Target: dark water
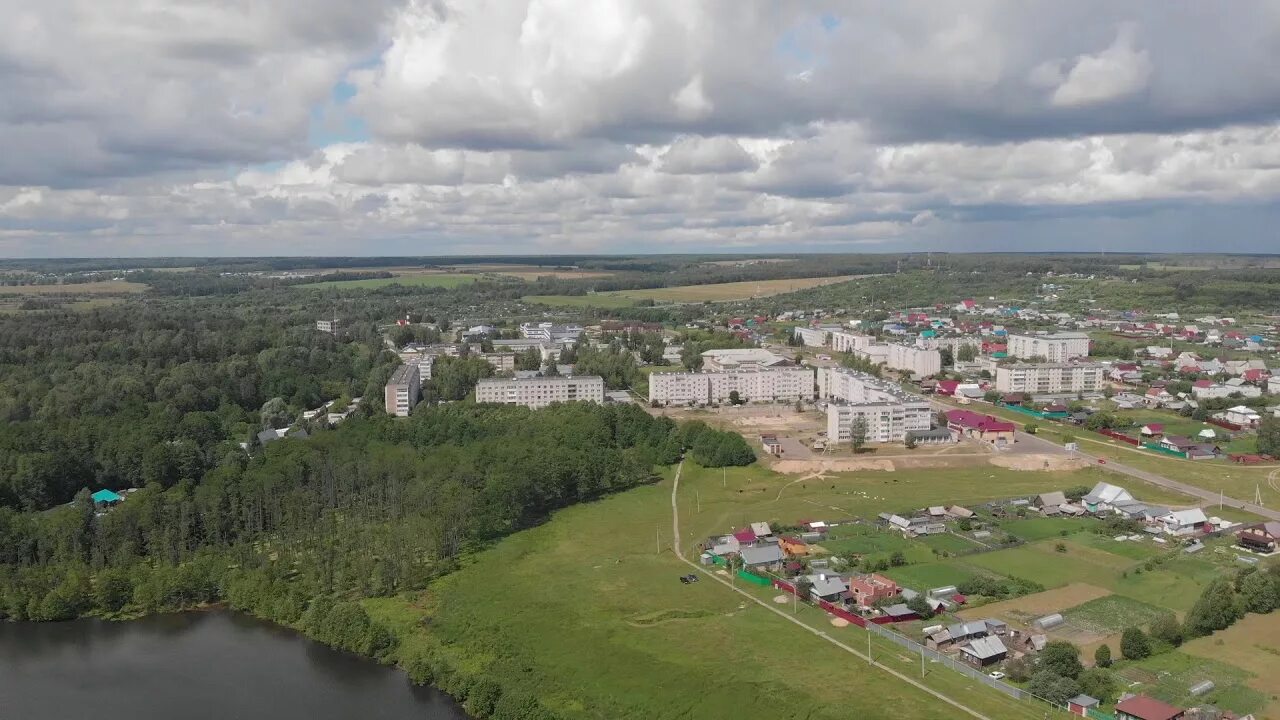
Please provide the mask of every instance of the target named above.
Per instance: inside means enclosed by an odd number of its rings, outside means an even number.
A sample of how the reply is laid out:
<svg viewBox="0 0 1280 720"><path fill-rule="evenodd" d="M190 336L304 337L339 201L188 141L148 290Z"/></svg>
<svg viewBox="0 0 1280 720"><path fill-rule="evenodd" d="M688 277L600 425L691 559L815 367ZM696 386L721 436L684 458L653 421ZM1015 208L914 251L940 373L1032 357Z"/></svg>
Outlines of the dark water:
<svg viewBox="0 0 1280 720"><path fill-rule="evenodd" d="M208 612L151 617L136 621L114 623L91 620L44 624L0 622L0 720L353 720L465 720L466 715L446 696L430 689L413 687L402 672L329 649L287 630L231 612Z"/></svg>

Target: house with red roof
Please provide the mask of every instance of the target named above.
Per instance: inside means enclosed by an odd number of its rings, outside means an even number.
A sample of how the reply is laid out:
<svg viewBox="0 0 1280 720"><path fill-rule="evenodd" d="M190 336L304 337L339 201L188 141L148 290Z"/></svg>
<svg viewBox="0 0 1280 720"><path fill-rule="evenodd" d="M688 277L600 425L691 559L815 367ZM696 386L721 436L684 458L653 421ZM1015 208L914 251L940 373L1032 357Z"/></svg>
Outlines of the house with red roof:
<svg viewBox="0 0 1280 720"><path fill-rule="evenodd" d="M751 529L747 528L733 533L733 537L741 544L749 544L754 542L757 538L756 534Z"/></svg>
<svg viewBox="0 0 1280 720"><path fill-rule="evenodd" d="M1178 720L1185 717L1186 711L1153 698L1142 695L1133 695L1118 702L1115 709L1115 715L1118 720Z"/></svg>
<svg viewBox="0 0 1280 720"><path fill-rule="evenodd" d="M870 607L879 601L895 597L900 593L900 588L893 580L878 574L872 574L864 576L852 578L849 583L849 591L853 599L861 606Z"/></svg>
<svg viewBox="0 0 1280 720"><path fill-rule="evenodd" d="M1162 436L1164 431L1164 427L1163 424L1157 423L1149 423L1141 427L1140 431L1143 436L1152 438Z"/></svg>
<svg viewBox="0 0 1280 720"><path fill-rule="evenodd" d="M967 437L991 443L995 445L1002 445L1014 443L1015 424L990 415L967 410L957 409L947 411L948 428L957 436Z"/></svg>
<svg viewBox="0 0 1280 720"><path fill-rule="evenodd" d="M953 380L940 380L936 382L935 393L939 395L954 396L960 381Z"/></svg>

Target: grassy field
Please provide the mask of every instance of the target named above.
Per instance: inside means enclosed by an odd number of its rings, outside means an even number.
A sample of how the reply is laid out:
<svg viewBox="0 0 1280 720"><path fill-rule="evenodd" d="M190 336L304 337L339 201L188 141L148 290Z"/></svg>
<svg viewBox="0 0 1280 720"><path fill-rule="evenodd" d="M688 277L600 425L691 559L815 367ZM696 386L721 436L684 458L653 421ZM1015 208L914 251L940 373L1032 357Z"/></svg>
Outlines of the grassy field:
<svg viewBox="0 0 1280 720"><path fill-rule="evenodd" d="M373 289L395 285L415 287L434 287L453 288L480 280L481 275L438 273L410 273L388 278L377 278L357 280L329 281L303 284L295 287L310 289Z"/></svg>
<svg viewBox="0 0 1280 720"><path fill-rule="evenodd" d="M16 286L0 285L0 296L36 296L40 297L52 295L112 295L141 293L148 287L144 284L126 281L118 281L113 280L61 285L26 285Z"/></svg>
<svg viewBox="0 0 1280 720"><path fill-rule="evenodd" d="M1004 521L999 524L1001 529L1017 537L1030 542L1068 535L1086 530L1091 526L1090 521L1079 518L1030 518L1026 519Z"/></svg>
<svg viewBox="0 0 1280 720"><path fill-rule="evenodd" d="M689 571L670 554L670 484L665 482L561 511L546 524L505 539L423 593L365 602L371 614L391 626L402 639L397 658L406 663L426 648L437 648L459 666L478 669L518 667L545 703L566 718L741 718L746 707L751 717L828 719L883 716L883 708L893 707L893 718L955 717L954 709L841 651L712 582L682 585L676 577ZM836 489L816 489L774 502L785 479L758 467L708 471L687 465L681 485L683 544L689 548L708 535L761 518L863 513L887 506L887 501L866 499L885 484L897 484L904 502L947 500L955 489L938 486L935 473L862 473L839 476ZM923 681L993 718L1042 719L1044 708L1013 700L955 673L933 668ZM969 500L1002 491L1003 481L1014 487L1037 487L1063 481L1048 474L1005 472L991 480L986 473L956 480ZM833 629L820 611L801 607L799 618L860 648L867 638L858 628ZM874 652L904 671L918 674L918 660L885 647L876 639Z"/></svg>

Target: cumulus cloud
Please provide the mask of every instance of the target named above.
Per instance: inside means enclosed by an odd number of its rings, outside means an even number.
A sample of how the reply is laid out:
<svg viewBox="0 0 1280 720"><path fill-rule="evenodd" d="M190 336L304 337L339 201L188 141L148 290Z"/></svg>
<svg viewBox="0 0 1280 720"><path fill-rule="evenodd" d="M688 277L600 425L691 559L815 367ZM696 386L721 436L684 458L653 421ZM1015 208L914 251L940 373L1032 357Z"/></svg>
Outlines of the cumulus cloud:
<svg viewBox="0 0 1280 720"><path fill-rule="evenodd" d="M499 251L693 249L939 243L995 216L1035 227L1051 218L1109 218L1123 204L1132 240L1152 250L1162 241L1142 224L1171 208L1275 207L1280 196L1280 83L1279 7L1263 0L1236 2L1229 13L1197 4L1120 6L1106 2L984 2L951 7L932 2L660 0L331 0L266 6L246 0L66 0L21 4L10 1L0 38L0 255L67 246L72 255L242 249L246 252L413 252L489 248Z"/></svg>
<svg viewBox="0 0 1280 720"><path fill-rule="evenodd" d="M1104 51L1096 54L1079 56L1065 77L1052 94L1052 103L1056 106L1073 107L1097 104L1130 96L1146 88L1152 69L1148 53L1133 47L1133 26L1126 26L1118 35L1114 43Z"/></svg>

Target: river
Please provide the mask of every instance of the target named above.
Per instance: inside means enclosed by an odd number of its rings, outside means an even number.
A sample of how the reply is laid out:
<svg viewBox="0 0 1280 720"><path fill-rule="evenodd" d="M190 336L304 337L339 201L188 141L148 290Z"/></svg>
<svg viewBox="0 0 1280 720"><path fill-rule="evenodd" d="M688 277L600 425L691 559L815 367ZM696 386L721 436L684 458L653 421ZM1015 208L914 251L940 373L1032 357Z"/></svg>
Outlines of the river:
<svg viewBox="0 0 1280 720"><path fill-rule="evenodd" d="M432 689L413 686L401 671L325 647L286 629L235 613L218 611L156 616L123 623L92 620L42 624L0 622L0 717L4 720L337 720L466 720L466 716L450 698Z"/></svg>

